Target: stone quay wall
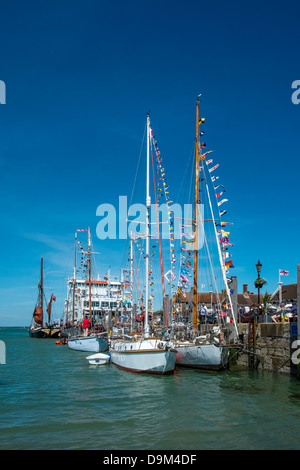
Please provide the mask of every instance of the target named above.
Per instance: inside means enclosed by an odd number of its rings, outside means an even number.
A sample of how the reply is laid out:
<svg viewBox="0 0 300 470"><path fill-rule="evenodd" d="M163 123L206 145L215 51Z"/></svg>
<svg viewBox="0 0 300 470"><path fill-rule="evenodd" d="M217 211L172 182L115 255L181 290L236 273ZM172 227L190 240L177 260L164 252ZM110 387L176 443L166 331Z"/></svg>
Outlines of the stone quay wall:
<svg viewBox="0 0 300 470"><path fill-rule="evenodd" d="M253 368L262 371L269 371L300 376L300 367L291 359L296 357L295 340L297 340L297 323L257 323L253 331L253 325L250 329L250 341L249 338L249 323L241 323L237 324L239 336L239 348L231 348L229 367L230 370L243 370ZM203 333L208 330L208 325L202 325L201 330Z"/></svg>
<svg viewBox="0 0 300 470"><path fill-rule="evenodd" d="M264 323L256 325L255 332L255 338L253 338L253 332L249 342L249 324L239 324L238 327L241 343L243 347L237 354L235 365L237 369L253 367L259 370L266 370L274 372L286 373L291 374L291 329L289 323Z"/></svg>
<svg viewBox="0 0 300 470"><path fill-rule="evenodd" d="M250 331L250 342L249 339L249 324L238 324L239 335L242 348L235 353L236 359L233 354L232 366L236 369L255 368L262 371L265 370L280 373L298 375L299 373L297 364L292 359L296 352L294 346L297 339L297 324L293 323L262 323L255 326L255 338L253 334L253 325Z"/></svg>

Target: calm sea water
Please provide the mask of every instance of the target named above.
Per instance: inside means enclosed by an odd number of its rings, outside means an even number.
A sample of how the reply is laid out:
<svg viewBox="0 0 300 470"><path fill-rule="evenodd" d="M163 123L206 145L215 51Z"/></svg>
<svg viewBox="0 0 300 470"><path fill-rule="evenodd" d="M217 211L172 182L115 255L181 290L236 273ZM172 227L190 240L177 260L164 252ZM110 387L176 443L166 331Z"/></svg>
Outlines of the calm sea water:
<svg viewBox="0 0 300 470"><path fill-rule="evenodd" d="M0 449L15 450L93 450L142 450L285 449L300 449L300 381L293 377L271 373L245 372L234 373L230 372L206 373L193 370L179 369L171 376L156 376L135 374L119 370L114 365L90 366L86 360L87 353L72 351L65 345L56 345L55 340L29 338L27 329L1 328L0 339L6 343L6 365L0 365Z"/></svg>

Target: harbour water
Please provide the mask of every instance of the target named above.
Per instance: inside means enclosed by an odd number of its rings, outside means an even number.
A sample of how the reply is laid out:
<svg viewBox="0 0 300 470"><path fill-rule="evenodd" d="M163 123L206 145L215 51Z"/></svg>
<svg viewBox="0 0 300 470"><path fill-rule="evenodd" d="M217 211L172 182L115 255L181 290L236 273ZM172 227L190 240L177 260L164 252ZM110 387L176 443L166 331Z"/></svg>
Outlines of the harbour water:
<svg viewBox="0 0 300 470"><path fill-rule="evenodd" d="M102 366L90 366L86 359L87 353L72 351L65 345L57 345L55 340L29 338L27 329L17 328L0 328L0 339L6 344L6 364L0 364L0 449L13 450L218 450L292 449L297 451L300 447L300 381L293 377L277 374L248 371L235 373L228 371L212 373L177 368L174 375L155 376L125 372L110 364Z"/></svg>

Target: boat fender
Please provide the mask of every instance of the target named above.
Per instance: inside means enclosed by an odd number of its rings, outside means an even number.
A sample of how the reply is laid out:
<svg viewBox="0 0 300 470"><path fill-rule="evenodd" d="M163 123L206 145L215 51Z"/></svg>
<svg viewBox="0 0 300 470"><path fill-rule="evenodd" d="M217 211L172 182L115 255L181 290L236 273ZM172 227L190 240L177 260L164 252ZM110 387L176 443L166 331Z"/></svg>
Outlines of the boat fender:
<svg viewBox="0 0 300 470"><path fill-rule="evenodd" d="M224 344L224 337L222 332L220 329L220 336L222 344Z"/></svg>

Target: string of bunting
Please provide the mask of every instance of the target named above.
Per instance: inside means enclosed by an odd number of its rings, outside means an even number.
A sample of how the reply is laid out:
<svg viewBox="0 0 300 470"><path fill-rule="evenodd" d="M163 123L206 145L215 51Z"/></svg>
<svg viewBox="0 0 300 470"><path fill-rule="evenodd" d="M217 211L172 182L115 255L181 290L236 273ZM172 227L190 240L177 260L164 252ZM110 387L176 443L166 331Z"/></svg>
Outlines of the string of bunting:
<svg viewBox="0 0 300 470"><path fill-rule="evenodd" d="M169 192L170 193L166 175L166 171L164 166L163 159L156 140L154 134L152 127L150 131L154 149L156 160L157 168L158 182L157 197L159 198L164 197L167 205L170 206L173 202L170 198ZM174 281L175 277L176 265L175 246L174 225L174 215L172 211L168 210L169 237L170 243L169 242L170 250L170 257L171 279L172 283L171 286L172 292L175 287Z"/></svg>
<svg viewBox="0 0 300 470"><path fill-rule="evenodd" d="M232 222L226 222L221 219L227 212L225 209L221 210L220 206L229 201L227 198L220 199L226 191L224 185L220 184L215 184L219 177L212 174L211 179L215 191L215 195L217 204L219 220L221 222L215 222L216 227L221 227L217 231L221 248L224 266L227 272L230 268L234 268L233 261L231 260L232 254L228 252L229 247L235 246L231 242L230 244L229 238L230 232L223 229L228 225L232 225ZM209 165L213 164L213 159L208 159L210 160L206 160L206 164L209 174L219 167L219 164L209 167Z"/></svg>
<svg viewBox="0 0 300 470"><path fill-rule="evenodd" d="M77 240L77 244L79 245L80 255L80 266L76 266L76 274L84 275L83 276L87 281L88 277L88 264L89 262L87 254L87 250L85 250L81 241ZM80 297L80 288L78 288L75 294L75 302L79 302L78 301ZM83 232L88 231L88 229L77 229L76 232ZM87 294L81 293L84 297L88 295Z"/></svg>
<svg viewBox="0 0 300 470"><path fill-rule="evenodd" d="M213 164L213 159L206 160L206 157L214 150L209 150L204 153L200 152L199 161L205 161L209 176L214 187L219 219L220 222L215 222L216 226L221 228L217 229L218 239L221 246L223 261L226 272L230 268L234 268L233 261L231 260L232 254L228 251L229 247L235 246L229 240L229 236L230 232L223 230L228 225L232 225L232 222L226 222L221 219L227 212L226 210L220 210L220 206L229 201L226 198L220 199L226 191L224 185L215 183L220 178L212 173L220 166L218 162L212 166L208 166ZM179 294L183 294L189 291L191 287L191 283L190 279L194 270L191 260L194 254L193 248L194 236L183 230L182 235L180 255L180 268L176 293ZM206 147L206 144L200 142L200 151ZM199 134L200 138L205 135L205 131L200 131ZM199 125L204 123L206 119L202 118L199 121ZM199 181L206 180L205 173L203 178ZM182 228L188 227L183 225L182 224ZM203 164L203 171L205 167Z"/></svg>
<svg viewBox="0 0 300 470"><path fill-rule="evenodd" d="M125 298L128 299L130 298L133 304L133 286L130 280L130 267L128 263L131 261L130 254L130 250L128 253L129 258L126 267L128 268L125 270L123 270L124 286L129 287L129 292L124 292ZM144 237L137 237L133 239L135 248L139 251L140 259L146 260L146 255L144 247L140 240ZM152 264L150 264L148 269L149 287L149 293L150 291L149 299L154 299L154 285ZM152 239L151 251L149 257L149 263L153 263L153 259L156 254L155 250L157 241ZM141 300L143 299L139 299L139 304L141 308L143 305ZM143 288L143 293L145 293L145 284ZM148 310L151 312L151 309Z"/></svg>
<svg viewBox="0 0 300 470"><path fill-rule="evenodd" d="M179 295L189 291L192 285L190 279L194 270L191 260L194 254L193 246L194 242L194 235L187 233L184 230L181 235L182 235L180 251L180 266L177 284L176 294ZM185 225L182 225L183 230Z"/></svg>
<svg viewBox="0 0 300 470"><path fill-rule="evenodd" d="M182 224L181 242L180 251L180 266L178 279L176 293L178 295L182 295L186 293L190 290L192 285L190 279L193 276L194 268L192 265L192 259L194 255L194 243L195 235L192 231L193 227L193 224ZM199 161L200 160L204 161L207 155L213 151L209 150L202 154L200 151ZM206 142L200 142L200 150L206 148ZM204 117L199 120L199 125L203 124L205 121ZM200 131L199 134L200 138L205 135L205 131ZM189 228L192 232L187 232L185 228Z"/></svg>

